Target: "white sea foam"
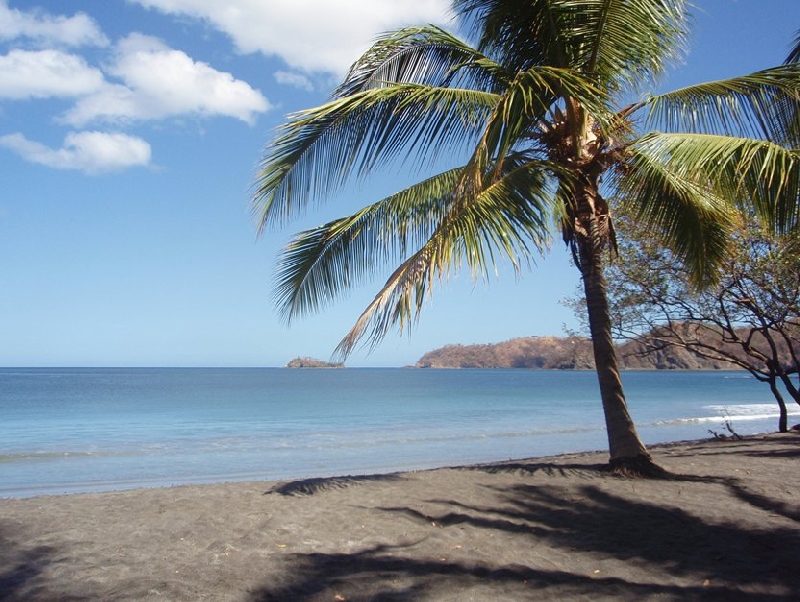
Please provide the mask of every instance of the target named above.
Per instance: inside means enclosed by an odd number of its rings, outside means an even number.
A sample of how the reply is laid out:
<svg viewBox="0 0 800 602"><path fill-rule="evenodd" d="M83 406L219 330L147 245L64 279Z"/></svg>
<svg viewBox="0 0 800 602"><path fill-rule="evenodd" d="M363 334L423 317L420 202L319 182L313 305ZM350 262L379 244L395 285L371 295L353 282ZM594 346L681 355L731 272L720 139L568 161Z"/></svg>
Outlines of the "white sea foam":
<svg viewBox="0 0 800 602"><path fill-rule="evenodd" d="M777 418L779 415L779 409L777 403L769 404L759 404L706 405L704 407L721 417L740 420L756 420L772 418ZM791 416L800 416L800 406L794 403L787 404L787 414Z"/></svg>

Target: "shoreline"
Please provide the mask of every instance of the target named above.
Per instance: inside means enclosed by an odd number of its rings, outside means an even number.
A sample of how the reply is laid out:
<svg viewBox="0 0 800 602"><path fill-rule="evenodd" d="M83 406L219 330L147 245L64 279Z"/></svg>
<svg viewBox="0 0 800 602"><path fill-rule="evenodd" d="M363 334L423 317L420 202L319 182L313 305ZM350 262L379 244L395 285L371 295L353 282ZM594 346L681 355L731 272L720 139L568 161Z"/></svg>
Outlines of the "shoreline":
<svg viewBox="0 0 800 602"><path fill-rule="evenodd" d="M518 371L492 375L490 371L416 372L413 379L406 371L365 369L365 374L347 376L343 370L320 370L305 374L283 370L245 374L237 370L210 371L197 374L171 369L160 375L145 371L82 374L71 369L47 379L40 373L11 377L11 390L21 390L1 411L10 428L0 456L0 499L204 483L239 482L395 472L583 451L607 449L607 437L594 374ZM773 431L777 423L777 404L762 402L763 387L748 375L630 373L626 385L639 434L646 445L707 437L709 429L723 431L727 416L741 434Z"/></svg>
<svg viewBox="0 0 800 602"><path fill-rule="evenodd" d="M585 450L573 450L550 454L530 456L519 459L500 460L496 459L471 461L466 464L449 464L391 469L383 471L349 473L345 475L339 474L292 476L281 478L236 477L205 480L201 476L194 480L171 482L167 481L133 482L118 481L107 487L101 484L91 486L67 483L53 488L57 491L49 491L42 485L42 493L10 494L6 493L0 494L0 503L9 500L24 500L36 498L118 493L145 490L162 489L173 489L183 487L203 487L219 485L231 485L255 483L289 483L310 481L314 482L330 480L334 481L345 478L365 478L370 479L388 475L396 475L448 469L460 469L470 467L490 466L507 462L555 460L564 456L581 456L596 455L604 458L603 463L608 460L608 451L604 449L589 449ZM726 433L719 433L719 439L712 436L700 439L683 439L646 444L648 452L672 446L694 444L706 442L725 442ZM762 432L736 436L747 438L767 437L777 432ZM64 490L58 490L61 486Z"/></svg>
<svg viewBox="0 0 800 602"><path fill-rule="evenodd" d="M0 585L3 600L224 600L250 602L270 600L441 600L526 599L791 600L800 589L796 568L800 546L800 505L796 499L800 433L778 433L725 441L711 439L650 446L654 459L674 475L670 480L630 480L604 472L607 452L592 452L377 475L348 476L290 481L254 481L3 499L0 504Z"/></svg>

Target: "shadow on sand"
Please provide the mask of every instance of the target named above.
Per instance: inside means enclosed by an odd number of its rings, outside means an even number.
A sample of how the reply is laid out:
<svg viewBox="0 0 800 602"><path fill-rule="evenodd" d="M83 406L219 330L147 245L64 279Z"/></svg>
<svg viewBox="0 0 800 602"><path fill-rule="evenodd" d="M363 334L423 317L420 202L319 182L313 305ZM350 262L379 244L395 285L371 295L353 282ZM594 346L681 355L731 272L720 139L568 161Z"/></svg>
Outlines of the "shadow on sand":
<svg viewBox="0 0 800 602"><path fill-rule="evenodd" d="M553 599L620 599L778 601L795 599L800 587L800 539L796 530L739 528L734 517L724 524L708 523L670 504L660 505L626 499L589 483L566 490L560 486L519 484L506 488L490 487L498 502L490 507L473 506L449 499L427 499L424 507L442 509L439 513L402 506L379 508L391 520L400 518L443 529L470 529L477 538L502 531L516 549L531 550L542 543L577 561L574 566L545 566L521 555L514 565L470 564L442 557L430 557L413 550L420 542L394 546L377 546L351 553L287 555L281 578L260 587L251 597L251 602L286 600L309 601L315 600L384 601L476 598L489 594L496 599L530 600ZM731 488L732 493L753 506L797 520L797 511L763 495L753 495L733 479L672 475L676 480ZM593 472L595 480L603 466L522 463L474 469L555 473ZM629 578L592 575L585 564L611 558L637 568ZM647 578L642 579L642 567L646 567Z"/></svg>
<svg viewBox="0 0 800 602"><path fill-rule="evenodd" d="M375 475L312 478L280 483L267 490L264 495L277 494L288 496L309 496L320 492L338 489L342 489L365 482L379 482L398 481L403 479L402 474L379 474Z"/></svg>
<svg viewBox="0 0 800 602"><path fill-rule="evenodd" d="M66 602L78 599L45 590L40 581L40 577L45 570L53 561L56 550L47 546L40 546L27 550L22 543L24 536L16 530L14 526L3 522L0 526L0 601L5 602L35 600L62 600Z"/></svg>

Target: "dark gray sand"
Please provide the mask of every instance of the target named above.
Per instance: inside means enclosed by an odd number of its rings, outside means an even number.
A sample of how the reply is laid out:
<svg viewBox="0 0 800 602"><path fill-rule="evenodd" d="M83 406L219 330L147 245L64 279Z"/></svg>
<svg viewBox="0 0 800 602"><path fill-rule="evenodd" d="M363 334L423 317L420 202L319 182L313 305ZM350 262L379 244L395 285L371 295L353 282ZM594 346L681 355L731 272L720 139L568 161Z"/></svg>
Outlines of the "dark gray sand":
<svg viewBox="0 0 800 602"><path fill-rule="evenodd" d="M284 483L240 483L0 500L0 600L127 600L212 601L309 600L329 601L470 600L800 600L800 434L758 436L740 441L691 442L652 448L654 459L675 476L669 480L633 480L611 476L603 470L606 454L591 453L378 476L337 478Z"/></svg>

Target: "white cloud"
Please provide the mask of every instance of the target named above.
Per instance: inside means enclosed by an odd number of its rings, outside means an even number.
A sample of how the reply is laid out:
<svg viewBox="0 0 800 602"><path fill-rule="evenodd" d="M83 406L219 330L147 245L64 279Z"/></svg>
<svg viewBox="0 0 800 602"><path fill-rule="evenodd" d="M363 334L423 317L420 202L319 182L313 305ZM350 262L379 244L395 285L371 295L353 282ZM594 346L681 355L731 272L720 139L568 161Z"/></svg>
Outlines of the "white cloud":
<svg viewBox="0 0 800 602"><path fill-rule="evenodd" d="M185 15L203 20L230 36L239 50L245 53L257 52L279 56L291 67L308 73L319 72L343 73L380 33L405 25L431 23L448 23L450 0L415 0L406 2L398 0L294 0L287 2L254 0L128 0L166 13Z"/></svg>
<svg viewBox="0 0 800 602"><path fill-rule="evenodd" d="M313 91L313 85L309 78L301 74L282 71L278 71L273 74L277 83L291 86L308 91Z"/></svg>
<svg viewBox="0 0 800 602"><path fill-rule="evenodd" d="M27 98L58 97L69 97L80 96L100 90L104 83L104 76L100 71L87 65L82 57L56 50L25 51L15 49L0 58L0 98L22 99Z"/></svg>
<svg viewBox="0 0 800 602"><path fill-rule="evenodd" d="M108 45L108 40L92 18L83 13L78 13L71 17L51 15L41 10L23 11L8 8L6 0L0 0L0 40L22 38L28 38L40 43L65 45L70 46L104 46Z"/></svg>
<svg viewBox="0 0 800 602"><path fill-rule="evenodd" d="M80 99L64 118L65 122L75 125L82 125L95 120L147 120L187 114L210 116L218 115L232 117L251 123L257 114L271 109L268 100L244 81L235 79L230 73L217 71L205 63L195 61L183 52L172 49L157 39L140 34L132 34L119 42L113 62L107 69L107 73L122 80L122 84L108 84L94 93Z"/></svg>
<svg viewBox="0 0 800 602"><path fill-rule="evenodd" d="M22 134L18 133L0 137L0 145L10 149L30 162L60 169L74 169L92 173L108 171L116 171L131 167L146 166L150 163L151 155L150 145L140 138L119 133L110 133L94 131L87 131L68 134L61 149L53 149L43 144L26 139Z"/></svg>

